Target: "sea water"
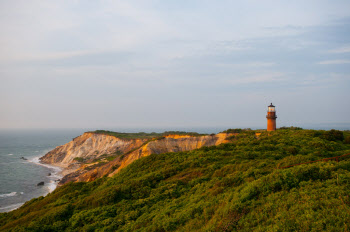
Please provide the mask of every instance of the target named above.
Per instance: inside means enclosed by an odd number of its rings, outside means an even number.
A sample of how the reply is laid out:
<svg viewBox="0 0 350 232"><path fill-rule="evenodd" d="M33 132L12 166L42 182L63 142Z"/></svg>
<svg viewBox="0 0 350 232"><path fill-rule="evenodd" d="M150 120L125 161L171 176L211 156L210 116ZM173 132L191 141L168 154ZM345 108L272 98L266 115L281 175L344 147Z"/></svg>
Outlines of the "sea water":
<svg viewBox="0 0 350 232"><path fill-rule="evenodd" d="M0 212L7 212L15 209L19 207L27 201L40 196L44 196L55 189L58 182L60 169L56 167L48 165L39 164L39 158L57 146L64 144L70 141L75 137L83 133L83 130L0 130ZM44 185L36 185L40 182L44 182Z"/></svg>

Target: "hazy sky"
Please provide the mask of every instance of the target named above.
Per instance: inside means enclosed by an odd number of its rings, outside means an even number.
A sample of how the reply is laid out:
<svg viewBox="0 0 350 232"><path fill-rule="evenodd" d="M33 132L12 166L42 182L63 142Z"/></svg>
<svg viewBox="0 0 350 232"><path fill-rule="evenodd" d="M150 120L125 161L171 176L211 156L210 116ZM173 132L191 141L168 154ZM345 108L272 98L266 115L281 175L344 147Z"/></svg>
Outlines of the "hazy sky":
<svg viewBox="0 0 350 232"><path fill-rule="evenodd" d="M309 123L350 123L350 0L283 1L265 0L220 1L194 0L142 0L138 1L96 0L0 0L0 128L9 128L156 127L266 127L266 107L273 101L278 115L277 126L296 126Z"/></svg>

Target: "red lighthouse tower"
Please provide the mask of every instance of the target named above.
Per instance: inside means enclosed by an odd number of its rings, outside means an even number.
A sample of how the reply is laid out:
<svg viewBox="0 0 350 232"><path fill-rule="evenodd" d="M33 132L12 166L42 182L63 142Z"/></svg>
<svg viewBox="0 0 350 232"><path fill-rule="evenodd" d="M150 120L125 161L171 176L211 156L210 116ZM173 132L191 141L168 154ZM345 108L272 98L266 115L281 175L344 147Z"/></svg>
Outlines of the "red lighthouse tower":
<svg viewBox="0 0 350 232"><path fill-rule="evenodd" d="M267 131L275 131L276 129L276 118L277 118L275 110L275 106L271 103L268 107L267 116L266 115L267 121Z"/></svg>

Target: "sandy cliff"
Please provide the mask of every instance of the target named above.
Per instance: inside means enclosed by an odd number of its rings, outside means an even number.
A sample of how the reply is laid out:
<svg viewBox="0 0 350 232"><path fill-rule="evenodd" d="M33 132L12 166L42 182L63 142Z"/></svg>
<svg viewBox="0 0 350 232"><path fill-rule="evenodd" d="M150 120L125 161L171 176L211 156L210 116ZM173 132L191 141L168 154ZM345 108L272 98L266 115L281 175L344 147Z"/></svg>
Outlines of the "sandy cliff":
<svg viewBox="0 0 350 232"><path fill-rule="evenodd" d="M159 154L169 152L189 151L206 146L210 146L217 145L228 142L227 138L233 134L221 133L214 135L197 136L181 135L169 135L161 138L146 140L137 139L123 140L112 136L100 134L88 133L83 134L72 141L64 145L58 147L46 154L41 160L44 163L55 165L65 168L64 175L60 183L61 184L73 181L91 181L99 177L107 175L112 176L131 163L139 158L153 154ZM104 162L97 163L92 161L106 154L114 154L115 159L109 162ZM82 162L78 164L76 157Z"/></svg>
<svg viewBox="0 0 350 232"><path fill-rule="evenodd" d="M84 133L84 134L74 139L70 142L64 145L59 146L49 152L44 156L40 158L40 162L53 165L58 166L64 169L63 174L65 175L75 171L76 170L81 167L82 164L91 162L95 159L100 157L105 154L121 153L125 153L142 145L146 140L137 139L131 140L125 140L117 138L113 136L91 133Z"/></svg>

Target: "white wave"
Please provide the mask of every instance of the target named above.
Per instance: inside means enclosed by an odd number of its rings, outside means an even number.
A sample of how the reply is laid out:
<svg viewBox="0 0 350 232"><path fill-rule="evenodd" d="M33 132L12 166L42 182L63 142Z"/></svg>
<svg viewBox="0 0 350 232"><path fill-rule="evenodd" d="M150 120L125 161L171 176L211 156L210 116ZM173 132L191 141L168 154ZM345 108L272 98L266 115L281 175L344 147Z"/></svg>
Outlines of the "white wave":
<svg viewBox="0 0 350 232"><path fill-rule="evenodd" d="M47 187L49 192L52 192L57 186L58 182L55 181L59 179L63 177L62 176L58 174L63 170L61 168L54 166L46 164L44 164L40 163L40 157L42 156L38 156L28 160L28 162L31 162L36 164L39 165L43 166L50 169L51 171L51 175L47 177L51 180L48 184Z"/></svg>
<svg viewBox="0 0 350 232"><path fill-rule="evenodd" d="M4 207L0 207L0 212L8 212L16 209L22 206L24 203L17 203L15 204L9 205Z"/></svg>
<svg viewBox="0 0 350 232"><path fill-rule="evenodd" d="M13 192L5 194L0 194L0 198L5 198L14 196L18 193L16 192Z"/></svg>
<svg viewBox="0 0 350 232"><path fill-rule="evenodd" d="M54 191L57 186L57 183L56 182L51 180L48 184L47 187L50 193L51 191L52 193L53 189Z"/></svg>
<svg viewBox="0 0 350 232"><path fill-rule="evenodd" d="M12 156L14 154L9 154L7 155Z"/></svg>

